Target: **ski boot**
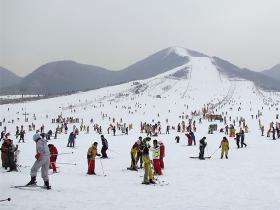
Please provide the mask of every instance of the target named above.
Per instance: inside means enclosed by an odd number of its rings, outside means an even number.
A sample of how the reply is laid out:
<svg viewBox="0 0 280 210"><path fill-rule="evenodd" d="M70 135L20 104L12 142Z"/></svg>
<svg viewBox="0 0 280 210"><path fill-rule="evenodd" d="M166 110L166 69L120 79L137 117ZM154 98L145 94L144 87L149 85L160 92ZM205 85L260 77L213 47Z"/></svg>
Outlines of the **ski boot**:
<svg viewBox="0 0 280 210"><path fill-rule="evenodd" d="M150 178L149 183L154 184L156 184L156 182L151 179Z"/></svg>
<svg viewBox="0 0 280 210"><path fill-rule="evenodd" d="M143 181L142 184L149 185L150 183L151 182L147 182Z"/></svg>
<svg viewBox="0 0 280 210"><path fill-rule="evenodd" d="M44 186L47 190L51 189L51 186L49 185L49 181L44 181Z"/></svg>
<svg viewBox="0 0 280 210"><path fill-rule="evenodd" d="M26 186L36 185L37 181L36 183L36 175L35 177L31 177L31 180Z"/></svg>

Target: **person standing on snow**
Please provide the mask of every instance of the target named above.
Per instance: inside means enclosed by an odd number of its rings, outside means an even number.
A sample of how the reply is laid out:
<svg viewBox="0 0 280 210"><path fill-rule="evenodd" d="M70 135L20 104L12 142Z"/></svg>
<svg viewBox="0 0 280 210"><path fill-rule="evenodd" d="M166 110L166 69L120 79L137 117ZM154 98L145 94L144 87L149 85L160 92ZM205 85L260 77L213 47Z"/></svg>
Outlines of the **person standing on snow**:
<svg viewBox="0 0 280 210"><path fill-rule="evenodd" d="M248 144L244 143L245 138L245 134L243 129L240 129L239 136L240 136L241 144L241 148L243 148L243 144L246 148L248 146L246 145Z"/></svg>
<svg viewBox="0 0 280 210"><path fill-rule="evenodd" d="M87 155L88 165L88 170L87 174L92 175L96 175L95 170L95 158L96 156L100 156L102 155L98 154L97 149L98 143L96 142L94 142L92 146L88 149Z"/></svg>
<svg viewBox="0 0 280 210"><path fill-rule="evenodd" d="M50 154L49 149L47 145L47 141L41 137L39 133L35 133L37 134L34 134L33 139L35 141L36 145L36 150L37 152L35 156L36 160L31 169L31 174L30 172L31 177L31 181L27 184L27 186L36 184L36 178L38 170L41 168L41 175L44 181L44 185L46 188L47 189L51 189L51 187L49 184L49 180L48 173L50 162Z"/></svg>
<svg viewBox="0 0 280 210"><path fill-rule="evenodd" d="M192 146L192 137L190 133L186 133L185 135L187 136L187 142L188 144L186 145L191 146Z"/></svg>
<svg viewBox="0 0 280 210"><path fill-rule="evenodd" d="M163 159L165 156L165 144L164 146L163 142L159 141L160 155L160 165L161 169L164 169L164 163Z"/></svg>
<svg viewBox="0 0 280 210"><path fill-rule="evenodd" d="M76 135L73 133L75 132L71 132L69 136L68 141L67 147L73 147L73 149L75 145L75 141Z"/></svg>
<svg viewBox="0 0 280 210"><path fill-rule="evenodd" d="M108 147L108 142L106 138L105 139L104 135L101 135L101 140L102 144L101 153L102 154L101 158L108 158L106 151L107 151Z"/></svg>
<svg viewBox="0 0 280 210"><path fill-rule="evenodd" d="M240 137L239 133L236 133L236 139L235 137L237 148L240 148Z"/></svg>
<svg viewBox="0 0 280 210"><path fill-rule="evenodd" d="M142 184L155 184L154 180L153 171L151 167L151 163L152 165L149 155L149 149L146 145L143 150L142 159L143 159L144 169L144 178Z"/></svg>
<svg viewBox="0 0 280 210"><path fill-rule="evenodd" d="M52 144L49 144L48 147L49 147L50 155L51 155L50 158L50 167L53 171L53 173L57 173L56 162L58 154L57 148Z"/></svg>
<svg viewBox="0 0 280 210"><path fill-rule="evenodd" d="M131 164L130 168L126 168L129 170L132 170L137 171L136 158L137 153L139 150L139 144L136 142L135 142L131 149L130 153L131 157Z"/></svg>
<svg viewBox="0 0 280 210"><path fill-rule="evenodd" d="M158 143L158 141L157 140L153 140L153 146L151 150L152 152L153 161L154 169L156 173L156 174L161 175L162 175L160 164L160 159L159 161L160 155L160 149Z"/></svg>
<svg viewBox="0 0 280 210"><path fill-rule="evenodd" d="M139 168L143 168L142 164L143 166L142 155L143 151L145 144L144 145L141 135L138 139L137 144L139 145L139 149L137 153L136 162L136 164L137 166L140 159L140 164Z"/></svg>
<svg viewBox="0 0 280 210"><path fill-rule="evenodd" d="M206 139L206 137L204 137L198 142L200 143L199 150L200 150L199 154L199 158L200 160L204 160L205 159L204 156L204 151L207 145L207 142L205 141Z"/></svg>
<svg viewBox="0 0 280 210"><path fill-rule="evenodd" d="M192 141L194 144L195 146L196 144L195 136L193 131L190 131L190 136L191 134Z"/></svg>
<svg viewBox="0 0 280 210"><path fill-rule="evenodd" d="M221 159L223 159L224 153L227 160L228 158L229 143L229 142L227 138L225 137L224 136L220 144L219 148L221 148Z"/></svg>

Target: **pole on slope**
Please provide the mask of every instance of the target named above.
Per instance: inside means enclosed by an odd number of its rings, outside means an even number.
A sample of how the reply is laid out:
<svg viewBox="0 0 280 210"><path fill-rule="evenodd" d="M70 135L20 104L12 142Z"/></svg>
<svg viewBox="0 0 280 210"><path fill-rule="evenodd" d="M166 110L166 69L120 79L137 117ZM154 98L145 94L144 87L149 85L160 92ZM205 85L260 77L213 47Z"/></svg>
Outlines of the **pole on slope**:
<svg viewBox="0 0 280 210"><path fill-rule="evenodd" d="M6 198L8 199L4 199L0 200L0 202L11 201L11 198Z"/></svg>
<svg viewBox="0 0 280 210"><path fill-rule="evenodd" d="M211 158L220 148L219 148L215 150L209 157Z"/></svg>
<svg viewBox="0 0 280 210"><path fill-rule="evenodd" d="M102 172L104 177L107 176L104 172L103 164L101 158L98 160L100 160L101 168L102 168Z"/></svg>
<svg viewBox="0 0 280 210"><path fill-rule="evenodd" d="M77 165L77 163L72 163L62 162L60 163L55 163L57 164L70 165ZM52 163L52 162L51 161L51 163Z"/></svg>
<svg viewBox="0 0 280 210"><path fill-rule="evenodd" d="M107 149L110 151L119 155L121 154L111 149Z"/></svg>
<svg viewBox="0 0 280 210"><path fill-rule="evenodd" d="M73 154L75 152L64 152L66 153L53 154L53 156L65 155L66 154Z"/></svg>

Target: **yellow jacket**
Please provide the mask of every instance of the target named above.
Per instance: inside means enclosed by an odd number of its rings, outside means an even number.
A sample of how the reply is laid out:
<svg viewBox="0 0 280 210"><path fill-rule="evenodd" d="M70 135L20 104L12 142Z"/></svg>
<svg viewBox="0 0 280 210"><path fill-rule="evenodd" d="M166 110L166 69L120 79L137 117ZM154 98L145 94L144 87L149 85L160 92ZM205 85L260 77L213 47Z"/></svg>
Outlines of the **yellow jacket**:
<svg viewBox="0 0 280 210"><path fill-rule="evenodd" d="M88 149L88 151L87 156L88 154L88 159L94 160L97 154L97 147L93 145Z"/></svg>
<svg viewBox="0 0 280 210"><path fill-rule="evenodd" d="M152 164L151 163L151 161L149 155L143 155L142 158L142 160L144 164L144 166Z"/></svg>
<svg viewBox="0 0 280 210"><path fill-rule="evenodd" d="M139 151L139 147L137 143L136 143L132 146L131 150L131 154L134 156L136 156L137 152Z"/></svg>
<svg viewBox="0 0 280 210"><path fill-rule="evenodd" d="M220 148L222 148L222 150L229 150L229 144L228 140L225 140L223 139L220 144Z"/></svg>

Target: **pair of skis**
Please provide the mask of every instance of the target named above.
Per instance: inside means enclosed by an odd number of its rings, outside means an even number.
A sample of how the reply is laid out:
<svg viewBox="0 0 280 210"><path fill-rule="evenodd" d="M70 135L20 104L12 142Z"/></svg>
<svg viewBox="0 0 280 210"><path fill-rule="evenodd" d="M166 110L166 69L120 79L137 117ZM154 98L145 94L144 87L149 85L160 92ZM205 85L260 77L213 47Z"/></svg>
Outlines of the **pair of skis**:
<svg viewBox="0 0 280 210"><path fill-rule="evenodd" d="M208 157L204 157L204 159L211 159L211 156L206 156ZM197 159L201 159L198 157L190 157L188 158Z"/></svg>
<svg viewBox="0 0 280 210"><path fill-rule="evenodd" d="M48 189L46 186L36 185L14 185L16 186L11 186L11 188L22 189L26 189L37 188L49 190L52 188Z"/></svg>

